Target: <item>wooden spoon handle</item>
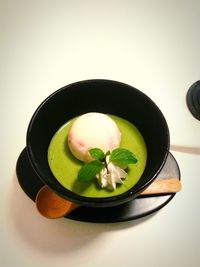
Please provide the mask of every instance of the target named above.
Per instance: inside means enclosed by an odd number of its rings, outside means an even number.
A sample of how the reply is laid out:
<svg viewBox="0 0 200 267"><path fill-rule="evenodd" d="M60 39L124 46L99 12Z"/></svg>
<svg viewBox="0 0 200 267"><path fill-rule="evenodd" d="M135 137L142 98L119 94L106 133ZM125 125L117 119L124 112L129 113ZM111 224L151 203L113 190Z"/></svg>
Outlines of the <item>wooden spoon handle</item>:
<svg viewBox="0 0 200 267"><path fill-rule="evenodd" d="M180 180L177 178L166 178L168 179L157 180L153 181L140 195L152 195L163 194L172 193L176 193L180 191L182 186ZM79 205L74 203L72 203L69 209L66 214L68 214L73 210L79 207Z"/></svg>
<svg viewBox="0 0 200 267"><path fill-rule="evenodd" d="M179 192L181 189L181 183L179 179L175 178L166 178L168 179L157 180L153 181L140 195L155 195L160 194L175 193ZM79 205L74 203L72 203L69 209L66 214L68 214L73 210L79 207Z"/></svg>
<svg viewBox="0 0 200 267"><path fill-rule="evenodd" d="M140 195L148 195L159 194L176 193L180 191L181 189L181 183L179 179L175 178L169 178L160 180L159 179L152 182Z"/></svg>
<svg viewBox="0 0 200 267"><path fill-rule="evenodd" d="M53 219L62 217L68 214L74 210L75 209L79 207L79 205L62 198L53 192L47 187L49 186L43 186L39 191L36 198L36 205L39 212L45 217ZM175 193L181 190L181 185L180 181L176 178L168 178L166 179L153 181L140 195L152 195L170 193Z"/></svg>

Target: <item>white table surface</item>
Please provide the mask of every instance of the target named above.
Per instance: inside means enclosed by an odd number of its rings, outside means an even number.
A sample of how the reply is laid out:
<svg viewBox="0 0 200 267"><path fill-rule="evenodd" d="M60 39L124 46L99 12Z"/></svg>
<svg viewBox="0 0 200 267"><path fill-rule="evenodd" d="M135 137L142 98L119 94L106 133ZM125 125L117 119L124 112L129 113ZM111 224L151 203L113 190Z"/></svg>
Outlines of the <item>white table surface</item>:
<svg viewBox="0 0 200 267"><path fill-rule="evenodd" d="M200 154L200 122L192 117L185 104L185 95L191 84L200 79L200 36L199 32L200 16L200 2L195 0L179 1L143 1L126 0L120 1L68 1L0 0L0 23L1 27L0 44L0 108L1 138L0 169L1 173L0 190L0 266L5 267L80 266L92 267L113 266L118 267L125 266L172 267L186 266L195 267L200 266ZM20 152L25 146L26 129L32 114L41 101L54 91L67 84L81 79L103 78L121 81L136 87L150 96L162 110L167 120L170 131L172 148L177 151L172 151L178 162L181 170L183 189L168 205L154 215L133 221L113 224L98 224L73 221L68 219L48 220L38 214L33 203L23 192L17 183L15 165Z"/></svg>

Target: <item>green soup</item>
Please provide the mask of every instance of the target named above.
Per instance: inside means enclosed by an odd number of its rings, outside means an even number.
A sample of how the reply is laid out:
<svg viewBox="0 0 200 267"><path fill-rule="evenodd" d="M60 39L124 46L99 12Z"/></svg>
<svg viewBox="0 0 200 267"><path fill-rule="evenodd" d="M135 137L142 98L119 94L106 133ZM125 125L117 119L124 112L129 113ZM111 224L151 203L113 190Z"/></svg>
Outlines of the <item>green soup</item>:
<svg viewBox="0 0 200 267"><path fill-rule="evenodd" d="M129 150L132 151L138 160L137 164L130 164L127 170L126 170L128 174L123 184L118 184L116 190L112 191L106 189L102 189L99 185L96 178L91 182L77 182L77 175L79 170L83 165L83 163L75 158L71 153L68 146L67 141L67 137L69 129L74 120L75 119L70 120L65 124L56 132L51 141L48 150L48 160L50 168L53 174L58 181L66 188L71 191L80 195L88 197L98 197L102 198L122 194L136 184L140 178L145 168L147 155L146 145L142 136L135 126L126 120L119 117L113 115L109 115L116 123L118 126L122 135L121 136L121 142L120 146Z"/></svg>

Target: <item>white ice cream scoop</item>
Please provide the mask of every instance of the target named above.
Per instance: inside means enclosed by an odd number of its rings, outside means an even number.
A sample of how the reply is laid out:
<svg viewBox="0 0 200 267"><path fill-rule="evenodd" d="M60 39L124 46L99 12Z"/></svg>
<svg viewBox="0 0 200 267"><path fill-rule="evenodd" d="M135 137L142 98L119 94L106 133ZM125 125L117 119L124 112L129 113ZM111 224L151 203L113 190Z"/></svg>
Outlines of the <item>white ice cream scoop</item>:
<svg viewBox="0 0 200 267"><path fill-rule="evenodd" d="M99 148L105 152L110 151L117 147L119 147L121 139L121 134L119 129L115 122L107 115L100 113L91 112L86 114L82 115L75 120L70 129L68 135L68 144L71 151L74 156L78 159L82 161L87 162L92 159L88 152L89 149L94 148Z"/></svg>

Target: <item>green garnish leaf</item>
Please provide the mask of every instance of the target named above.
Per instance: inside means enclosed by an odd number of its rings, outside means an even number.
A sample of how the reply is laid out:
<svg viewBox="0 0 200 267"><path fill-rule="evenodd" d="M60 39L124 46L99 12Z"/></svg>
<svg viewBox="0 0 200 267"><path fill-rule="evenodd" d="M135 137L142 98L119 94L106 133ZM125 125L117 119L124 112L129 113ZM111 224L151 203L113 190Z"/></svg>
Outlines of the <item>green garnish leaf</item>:
<svg viewBox="0 0 200 267"><path fill-rule="evenodd" d="M110 155L110 151L107 151L105 155L105 157Z"/></svg>
<svg viewBox="0 0 200 267"><path fill-rule="evenodd" d="M137 163L138 160L137 159L132 152L126 149L122 148L115 148L111 153L109 160L116 165L121 166L125 166L129 164L133 164Z"/></svg>
<svg viewBox="0 0 200 267"><path fill-rule="evenodd" d="M92 157L93 158L97 160L101 160L100 161L104 159L105 158L105 154L104 153L101 149L97 148L93 148L89 150L89 152Z"/></svg>
<svg viewBox="0 0 200 267"><path fill-rule="evenodd" d="M82 182L86 182L90 181L104 168L104 164L98 160L94 160L86 164L79 170L78 177L78 181Z"/></svg>

